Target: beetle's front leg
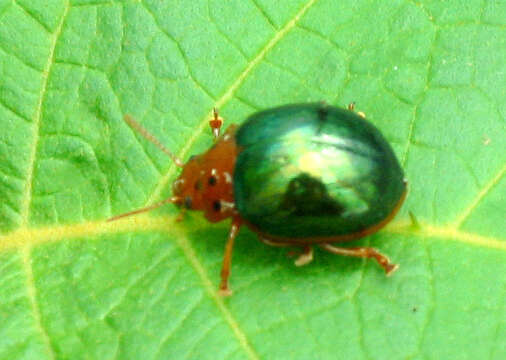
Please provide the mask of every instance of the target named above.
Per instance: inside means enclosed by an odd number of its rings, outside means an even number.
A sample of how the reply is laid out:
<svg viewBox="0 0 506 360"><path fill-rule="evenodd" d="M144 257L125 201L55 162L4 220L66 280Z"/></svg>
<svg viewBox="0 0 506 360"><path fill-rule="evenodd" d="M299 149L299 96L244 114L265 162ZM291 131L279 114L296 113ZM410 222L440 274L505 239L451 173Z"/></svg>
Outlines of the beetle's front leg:
<svg viewBox="0 0 506 360"><path fill-rule="evenodd" d="M220 130L222 126L223 122L223 118L220 117L216 108L214 108L213 111L213 117L209 122L214 138L215 142L217 140L220 134Z"/></svg>
<svg viewBox="0 0 506 360"><path fill-rule="evenodd" d="M378 263L385 271L387 276L391 275L394 272L398 269L398 265L391 263L387 256L382 254L373 248L367 247L345 248L341 247L337 247L330 244L320 244L319 246L323 249L334 254L366 258L374 258Z"/></svg>
<svg viewBox="0 0 506 360"><path fill-rule="evenodd" d="M232 221L231 227L229 232L228 239L225 249L222 268L221 273L221 282L219 288L219 294L223 296L231 296L232 292L229 287L229 280L231 264L234 241L239 231L241 224L240 218L234 218Z"/></svg>

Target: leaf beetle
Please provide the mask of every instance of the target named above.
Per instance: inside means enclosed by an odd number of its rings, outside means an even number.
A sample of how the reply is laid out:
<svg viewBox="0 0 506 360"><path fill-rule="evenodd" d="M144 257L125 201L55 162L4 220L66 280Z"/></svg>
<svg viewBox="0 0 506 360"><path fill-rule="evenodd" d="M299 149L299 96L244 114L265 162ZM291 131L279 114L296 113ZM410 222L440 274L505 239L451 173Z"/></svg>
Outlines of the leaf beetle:
<svg viewBox="0 0 506 360"><path fill-rule="evenodd" d="M360 238L375 233L383 227L396 215L406 196L407 186L403 171L392 149L379 130L366 120L362 112L354 112L353 104L344 109L321 103L288 104L252 114L241 126L232 125L221 135L220 131L223 121L215 108L210 124L215 141L212 147L203 154L192 156L185 164L130 116L126 115L125 120L131 127L171 157L175 165L182 168L182 172L172 185L172 197L154 205L111 218L113 220L155 208L167 203L173 203L182 209L203 211L205 218L212 223L231 218L231 225L225 249L219 289L222 295L230 295L229 279L234 241L241 227L246 226L258 235L259 239L268 245L301 247L302 251L295 263L298 267L312 261L314 244L334 254L375 259L388 276L399 267L372 247L339 247L332 244Z"/></svg>

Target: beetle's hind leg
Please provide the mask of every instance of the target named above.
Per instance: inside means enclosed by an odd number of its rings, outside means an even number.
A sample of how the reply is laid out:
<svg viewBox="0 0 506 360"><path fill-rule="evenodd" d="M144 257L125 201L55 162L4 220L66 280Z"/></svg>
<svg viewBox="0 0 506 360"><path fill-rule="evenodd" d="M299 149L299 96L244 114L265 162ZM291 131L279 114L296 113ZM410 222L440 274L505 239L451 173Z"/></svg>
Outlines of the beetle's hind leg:
<svg viewBox="0 0 506 360"><path fill-rule="evenodd" d="M351 102L348 106L348 110L353 111L355 111L355 102ZM365 113L361 111L357 111L356 114L365 119L366 117Z"/></svg>
<svg viewBox="0 0 506 360"><path fill-rule="evenodd" d="M387 276L391 275L394 272L398 269L398 265L391 263L387 256L382 254L373 248L367 247L361 247L349 248L337 247L330 244L320 244L319 246L323 249L331 253L340 255L367 258L374 258L378 263L385 271Z"/></svg>

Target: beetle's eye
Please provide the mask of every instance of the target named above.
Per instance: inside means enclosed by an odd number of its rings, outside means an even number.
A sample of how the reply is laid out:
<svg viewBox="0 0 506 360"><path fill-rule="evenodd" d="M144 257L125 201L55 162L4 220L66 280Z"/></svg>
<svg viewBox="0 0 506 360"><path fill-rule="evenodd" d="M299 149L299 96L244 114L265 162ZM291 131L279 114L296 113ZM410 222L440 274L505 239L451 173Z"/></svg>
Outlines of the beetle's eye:
<svg viewBox="0 0 506 360"><path fill-rule="evenodd" d="M216 185L217 181L216 177L214 176L210 176L208 180L209 185L212 186Z"/></svg>
<svg viewBox="0 0 506 360"><path fill-rule="evenodd" d="M184 200L184 205L187 209L191 209L192 205L192 198L190 196L186 196Z"/></svg>
<svg viewBox="0 0 506 360"><path fill-rule="evenodd" d="M213 202L213 210L217 212L219 212L221 209L221 202L218 200Z"/></svg>
<svg viewBox="0 0 506 360"><path fill-rule="evenodd" d="M190 161L194 159L194 157L195 159L197 155L192 155L190 156L188 161Z"/></svg>

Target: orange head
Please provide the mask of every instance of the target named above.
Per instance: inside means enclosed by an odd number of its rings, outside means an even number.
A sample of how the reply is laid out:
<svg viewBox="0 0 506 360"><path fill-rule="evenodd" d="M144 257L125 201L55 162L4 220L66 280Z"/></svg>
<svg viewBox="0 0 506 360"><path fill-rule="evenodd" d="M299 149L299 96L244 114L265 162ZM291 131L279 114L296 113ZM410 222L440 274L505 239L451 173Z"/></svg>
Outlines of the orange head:
<svg viewBox="0 0 506 360"><path fill-rule="evenodd" d="M220 221L236 214L233 192L233 177L235 162L239 151L235 141L235 133L238 127L231 125L223 135L219 136L219 131L223 121L218 115L218 110L214 109L214 117L210 122L215 138L215 144L205 153L191 157L185 165L154 136L129 115L125 115L124 120L135 130L165 153L174 161L175 165L182 168L182 172L173 184L173 196L160 202L141 209L132 211L112 217L108 221L117 220L124 217L148 211L168 203L173 203L185 210L198 210L203 211L206 218L212 222Z"/></svg>
<svg viewBox="0 0 506 360"><path fill-rule="evenodd" d="M172 185L173 195L180 200L176 204L188 210L198 210L203 211L205 216L209 221L214 222L220 221L231 216L235 213L233 190L233 175L236 158L238 154L238 149L235 140L236 125L231 125L223 135L219 137L214 145L205 153L191 157L186 164L184 164L182 172Z"/></svg>

